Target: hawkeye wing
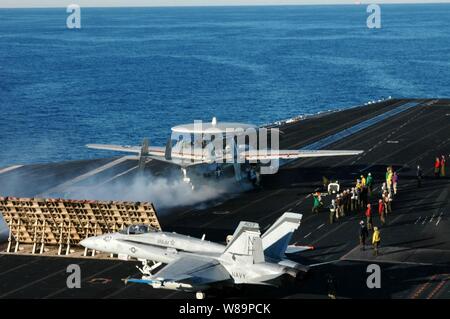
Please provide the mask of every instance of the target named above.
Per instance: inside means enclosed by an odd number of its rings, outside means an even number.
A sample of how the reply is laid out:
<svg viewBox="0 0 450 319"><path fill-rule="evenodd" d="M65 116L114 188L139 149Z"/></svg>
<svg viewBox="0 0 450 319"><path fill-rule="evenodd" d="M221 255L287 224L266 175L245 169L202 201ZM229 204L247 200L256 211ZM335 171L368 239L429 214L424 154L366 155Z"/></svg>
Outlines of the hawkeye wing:
<svg viewBox="0 0 450 319"><path fill-rule="evenodd" d="M172 151L172 145L169 140L165 147L149 146L148 139L144 139L142 146L136 146L105 144L87 144L86 147L92 149L115 151L119 152L134 153L142 157L146 157L185 167L205 163L207 160L202 152L182 152Z"/></svg>
<svg viewBox="0 0 450 319"><path fill-rule="evenodd" d="M352 156L361 154L364 152L361 150L250 150L245 153L245 159L248 161L258 161L280 159L292 159L305 158L324 157L347 156Z"/></svg>

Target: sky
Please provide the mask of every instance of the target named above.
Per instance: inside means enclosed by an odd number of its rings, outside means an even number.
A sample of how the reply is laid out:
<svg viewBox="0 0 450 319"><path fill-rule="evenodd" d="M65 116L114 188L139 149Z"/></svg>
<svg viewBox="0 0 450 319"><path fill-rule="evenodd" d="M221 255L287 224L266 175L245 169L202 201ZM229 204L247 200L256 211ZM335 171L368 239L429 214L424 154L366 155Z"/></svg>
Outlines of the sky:
<svg viewBox="0 0 450 319"><path fill-rule="evenodd" d="M0 0L0 8L31 7L66 7L70 4L77 4L83 7L118 7L125 6L129 7L134 6L195 6L218 5L290 5L313 4L352 4L359 2L366 4L375 3L379 4L392 3L450 3L450 0L362 0L63 0Z"/></svg>

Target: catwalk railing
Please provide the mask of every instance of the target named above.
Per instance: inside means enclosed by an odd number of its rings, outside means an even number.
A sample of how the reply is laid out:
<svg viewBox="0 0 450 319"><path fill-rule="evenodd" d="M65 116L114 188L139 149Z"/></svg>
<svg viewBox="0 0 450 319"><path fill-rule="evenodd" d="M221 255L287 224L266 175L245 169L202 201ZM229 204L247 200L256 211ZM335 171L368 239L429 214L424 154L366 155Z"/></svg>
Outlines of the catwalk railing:
<svg viewBox="0 0 450 319"><path fill-rule="evenodd" d="M0 211L9 227L7 252L18 252L27 249L33 254L41 254L57 248L57 255L67 255L71 253L72 248L79 247L79 242L86 238L116 231L134 224L145 224L157 229L161 229L154 206L148 202L100 201L30 198L0 197Z"/></svg>

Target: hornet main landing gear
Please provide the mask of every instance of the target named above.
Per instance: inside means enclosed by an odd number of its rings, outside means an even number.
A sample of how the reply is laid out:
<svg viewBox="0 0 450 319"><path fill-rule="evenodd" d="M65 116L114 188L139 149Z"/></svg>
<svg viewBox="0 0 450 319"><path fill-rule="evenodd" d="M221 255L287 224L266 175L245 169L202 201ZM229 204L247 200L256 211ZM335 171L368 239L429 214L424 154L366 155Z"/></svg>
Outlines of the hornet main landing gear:
<svg viewBox="0 0 450 319"><path fill-rule="evenodd" d="M149 265L147 260L142 260L142 268L141 268L137 266L135 267L145 276L149 276L153 274L151 272L163 264L160 262L151 262L154 264L151 266Z"/></svg>

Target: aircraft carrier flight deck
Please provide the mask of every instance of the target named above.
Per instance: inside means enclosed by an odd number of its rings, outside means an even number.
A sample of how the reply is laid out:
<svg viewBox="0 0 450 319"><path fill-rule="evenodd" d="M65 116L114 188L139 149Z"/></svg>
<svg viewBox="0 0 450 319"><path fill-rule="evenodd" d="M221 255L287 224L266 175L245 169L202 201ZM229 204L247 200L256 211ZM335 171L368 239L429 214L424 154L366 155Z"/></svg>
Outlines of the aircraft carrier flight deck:
<svg viewBox="0 0 450 319"><path fill-rule="evenodd" d="M329 149L359 149L365 151L362 155L345 157L300 159L284 164L277 175L264 175L261 188L222 198L218 201L168 209L156 209L162 230L199 237L205 234L207 239L224 243L227 235L231 234L241 220L259 223L262 231L286 211L304 214L301 225L294 235L294 242L303 245L312 245L314 249L301 254L295 259L307 265L322 264L314 268L301 280L282 289L266 287L250 287L244 292L237 291L229 297L327 298L327 275L333 275L338 298L408 298L419 299L450 298L450 177L434 178L433 166L436 156L445 155L449 160L450 148L450 100L438 99L391 99L375 103L298 120L280 123L280 147L286 149L298 149L324 145ZM111 259L36 256L2 253L0 257L0 298L194 298L194 294L154 289L144 285L124 284L122 278L139 275L136 262ZM362 214L350 214L331 225L328 221L328 209L312 214L312 193L322 187L322 176L339 181L345 189L350 188L361 174L372 173L376 187L370 202L376 204L387 166L393 166L399 175L399 190L393 203L393 212L387 216L387 224L381 228L382 241L380 255L375 257L370 249L360 251L358 229ZM62 193L68 188L107 184L132 179L138 172L136 160L125 157L18 166L0 169L0 196L35 197L48 193ZM82 272L82 284L80 289L69 289L66 285L66 266L78 262ZM382 270L381 289L368 289L366 285L368 264L379 264ZM177 169L168 164L151 160L145 164L145 170L155 176L163 176ZM421 189L416 186L416 165L422 166L424 176ZM324 196L325 207L329 206L330 196ZM379 218L375 215L374 223L379 226Z"/></svg>

